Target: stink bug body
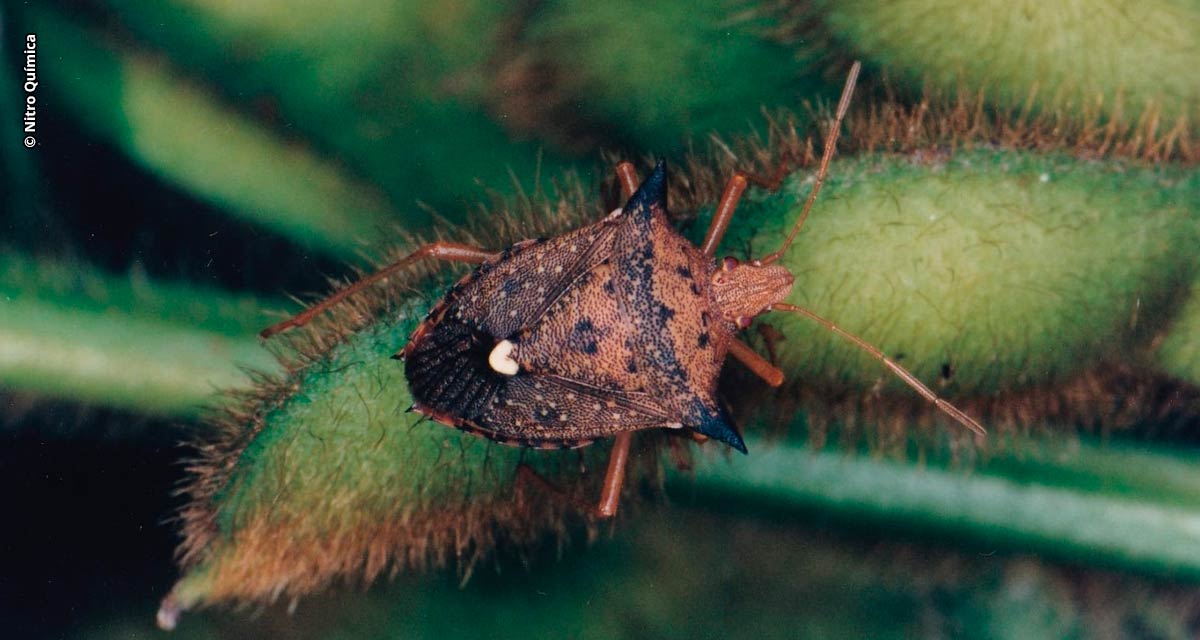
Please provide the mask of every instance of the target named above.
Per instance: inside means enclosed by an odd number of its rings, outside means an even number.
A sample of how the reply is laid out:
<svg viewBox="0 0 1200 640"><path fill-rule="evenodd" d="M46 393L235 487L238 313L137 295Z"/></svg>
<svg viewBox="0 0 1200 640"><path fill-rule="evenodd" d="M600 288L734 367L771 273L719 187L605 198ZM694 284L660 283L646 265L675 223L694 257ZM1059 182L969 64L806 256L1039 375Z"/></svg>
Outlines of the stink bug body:
<svg viewBox="0 0 1200 640"><path fill-rule="evenodd" d="M742 263L730 257L717 261L714 254L742 194L751 182L775 189L783 174L770 181L739 172L727 184L702 245L694 247L669 224L666 206L668 175L663 161L640 186L632 165L623 162L617 169L626 203L602 220L551 239L523 241L499 253L453 243L433 243L346 288L294 318L267 329L263 337L306 322L341 299L421 259L433 257L479 265L453 287L420 324L396 357L405 360L405 374L415 401L413 409L437 421L511 445L541 448L574 448L604 437L616 437L597 514L605 518L615 514L632 432L652 428L683 429L699 439L715 439L745 453L745 444L717 399L717 380L724 361L730 354L774 387L782 383L784 374L736 338L755 316L773 310L803 314L854 342L961 423L982 434L983 427L945 401L877 349L805 309L784 302L795 280L785 267L775 264L796 236L822 185L859 68L857 62L850 72L809 200L782 247L766 257Z"/></svg>

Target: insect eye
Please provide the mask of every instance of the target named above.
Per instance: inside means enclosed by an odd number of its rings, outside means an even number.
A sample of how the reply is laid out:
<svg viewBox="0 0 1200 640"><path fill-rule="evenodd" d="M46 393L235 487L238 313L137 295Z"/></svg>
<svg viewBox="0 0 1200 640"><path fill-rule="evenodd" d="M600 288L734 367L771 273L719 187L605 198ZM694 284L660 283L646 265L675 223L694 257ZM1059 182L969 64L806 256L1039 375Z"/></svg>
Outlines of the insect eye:
<svg viewBox="0 0 1200 640"><path fill-rule="evenodd" d="M739 265L739 261L733 257L726 257L722 259L721 269L724 271L731 271Z"/></svg>
<svg viewBox="0 0 1200 640"><path fill-rule="evenodd" d="M735 323L739 329L748 329L752 322L752 317L744 316L738 316L735 321Z"/></svg>

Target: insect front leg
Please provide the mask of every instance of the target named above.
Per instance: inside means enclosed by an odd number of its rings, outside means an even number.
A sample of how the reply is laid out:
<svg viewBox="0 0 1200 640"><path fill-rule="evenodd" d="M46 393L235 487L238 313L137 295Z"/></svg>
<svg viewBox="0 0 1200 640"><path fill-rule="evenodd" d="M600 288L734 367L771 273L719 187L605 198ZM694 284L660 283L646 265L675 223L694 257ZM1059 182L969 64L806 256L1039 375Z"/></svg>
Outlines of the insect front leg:
<svg viewBox="0 0 1200 640"><path fill-rule="evenodd" d="M762 337L768 356L768 361L773 365L778 364L779 360L777 353L777 347L778 343L786 340L786 335L782 333L771 325L765 322L758 322L755 327L758 334Z"/></svg>
<svg viewBox="0 0 1200 640"><path fill-rule="evenodd" d="M769 180L738 170L725 187L701 247L706 256L714 256L719 244L725 233L742 196L750 184L761 186L773 192L779 188L786 173L788 163L786 157ZM780 249L758 261L762 264L770 264L779 258L792 243L804 223L821 188L836 147L836 141L849 104L861 65L855 61L848 75L836 113L833 128L827 137L824 151L815 182L801 214Z"/></svg>
<svg viewBox="0 0 1200 640"><path fill-rule="evenodd" d="M359 280L342 289L297 315L263 330L259 335L264 339L288 329L305 325L318 315L326 311L346 298L384 279L422 259L432 258L453 262L476 264L499 258L500 254L480 248L457 243L439 241L422 246L410 254Z"/></svg>
<svg viewBox="0 0 1200 640"><path fill-rule="evenodd" d="M619 183L621 188L623 199L627 201L637 189L640 183L636 170L631 162L622 162L617 165L616 171Z"/></svg>
<svg viewBox="0 0 1200 640"><path fill-rule="evenodd" d="M771 178L763 178L749 172L738 170L727 183L720 198L712 220L701 245L702 252L709 257L713 257L730 223L742 196L751 183L774 192L778 190L787 174L788 158L783 158Z"/></svg>
<svg viewBox="0 0 1200 640"><path fill-rule="evenodd" d="M784 373L748 346L734 338L729 341L729 354L739 361L771 386L776 387L780 386L784 380Z"/></svg>

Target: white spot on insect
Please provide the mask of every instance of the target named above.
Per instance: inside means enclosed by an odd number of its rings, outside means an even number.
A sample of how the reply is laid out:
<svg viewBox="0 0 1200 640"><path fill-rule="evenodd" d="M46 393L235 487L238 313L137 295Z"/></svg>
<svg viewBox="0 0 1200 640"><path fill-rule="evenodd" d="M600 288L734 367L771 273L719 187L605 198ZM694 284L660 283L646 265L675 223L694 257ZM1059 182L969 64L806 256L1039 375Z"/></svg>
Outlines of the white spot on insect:
<svg viewBox="0 0 1200 640"><path fill-rule="evenodd" d="M665 425L664 424L665 428L672 429L680 429L684 426L680 423L669 423Z"/></svg>
<svg viewBox="0 0 1200 640"><path fill-rule="evenodd" d="M563 413L559 415L559 418L561 422L566 422L568 419L567 413Z"/></svg>
<svg viewBox="0 0 1200 640"><path fill-rule="evenodd" d="M577 252L577 245L573 244L571 244L569 249L571 253Z"/></svg>
<svg viewBox="0 0 1200 640"><path fill-rule="evenodd" d="M568 401L574 401L576 397L574 393L568 393L566 397Z"/></svg>
<svg viewBox="0 0 1200 640"><path fill-rule="evenodd" d="M622 214L623 210L622 208L617 208L612 211L608 216L610 219L618 216Z"/></svg>
<svg viewBox="0 0 1200 640"><path fill-rule="evenodd" d="M612 414L614 419L619 420L621 419L621 415L623 415L619 412L615 412Z"/></svg>
<svg viewBox="0 0 1200 640"><path fill-rule="evenodd" d="M597 411L601 410L601 406L599 403L595 403L593 406L593 410Z"/></svg>
<svg viewBox="0 0 1200 640"><path fill-rule="evenodd" d="M510 317L514 317L514 319L517 315L517 310L515 309L511 310L510 309L509 315Z"/></svg>
<svg viewBox="0 0 1200 640"><path fill-rule="evenodd" d="M544 294L546 291L546 287L544 286L540 286L537 291L538 294Z"/></svg>
<svg viewBox="0 0 1200 640"><path fill-rule="evenodd" d="M544 265L539 264L538 268L537 269L537 273L544 273L545 269Z"/></svg>
<svg viewBox="0 0 1200 640"><path fill-rule="evenodd" d="M540 394L536 394L535 396L535 400L540 402L545 400L544 396Z"/></svg>
<svg viewBox="0 0 1200 640"><path fill-rule="evenodd" d="M513 359L511 355L515 345L510 340L501 340L493 349L489 355L488 362L492 369L499 373L509 376L513 376L517 374L519 370L519 364ZM507 400L505 404L510 404Z"/></svg>
<svg viewBox="0 0 1200 640"><path fill-rule="evenodd" d="M557 273L561 273L563 269L561 265L556 265L554 270L556 274Z"/></svg>

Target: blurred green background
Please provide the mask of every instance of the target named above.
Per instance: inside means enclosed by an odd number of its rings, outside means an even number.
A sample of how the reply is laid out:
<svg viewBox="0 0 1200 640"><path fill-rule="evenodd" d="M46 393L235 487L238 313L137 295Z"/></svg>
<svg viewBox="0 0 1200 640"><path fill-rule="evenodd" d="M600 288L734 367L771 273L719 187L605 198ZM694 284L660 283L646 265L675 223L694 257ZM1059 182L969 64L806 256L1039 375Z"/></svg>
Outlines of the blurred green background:
<svg viewBox="0 0 1200 640"><path fill-rule="evenodd" d="M835 98L850 61L863 58L866 70L855 104L862 114L887 100L914 108L930 96L983 95L980 108L997 122L1015 125L1044 115L1067 129L1095 133L1077 149L1014 143L1088 166L1097 148L1177 180L1178 227L1196 230L1200 9L1194 2L1084 3L897 2L664 2L226 2L221 0L2 2L0 9L0 282L0 482L7 498L0 534L0 636L134 639L158 636L153 613L178 576L173 559L183 466L217 390L250 386L250 370L277 372L280 366L254 334L294 305L286 296L319 292L386 252L391 239L457 225L487 212L484 201L551 188L572 170L597 197L612 165L602 156L683 158L711 139L765 134L765 113L787 108L807 122L813 105ZM454 570L407 576L364 590L354 585L289 603L187 613L175 633L184 638L545 637L1195 637L1200 628L1200 464L1196 459L1200 320L1190 266L1177 267L1155 330L1106 355L1139 371L1115 383L1154 401L1111 434L1102 421L1042 414L992 440L986 453L958 451L927 431L898 451L869 444L909 437L887 433L813 441L801 419L781 444L757 438L746 461L703 455L695 472L668 472L666 501L639 508L589 545L580 531L562 552L549 543L528 559L502 554L480 566L462 590ZM36 145L25 149L20 123L30 94L36 105ZM36 91L25 91L26 34L36 34ZM1001 148L1013 139L977 140Z"/></svg>

